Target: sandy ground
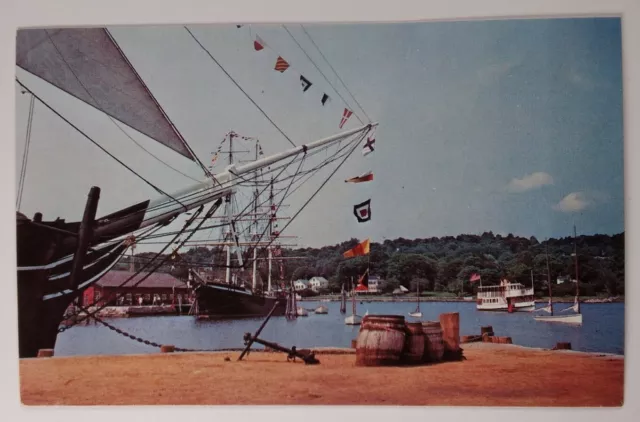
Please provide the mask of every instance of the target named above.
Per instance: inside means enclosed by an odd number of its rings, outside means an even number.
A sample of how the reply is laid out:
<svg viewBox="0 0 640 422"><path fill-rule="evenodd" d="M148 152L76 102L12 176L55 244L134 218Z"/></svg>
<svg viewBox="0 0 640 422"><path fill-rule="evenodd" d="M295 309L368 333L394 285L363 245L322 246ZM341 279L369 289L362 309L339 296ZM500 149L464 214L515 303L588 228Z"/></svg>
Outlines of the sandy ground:
<svg viewBox="0 0 640 422"><path fill-rule="evenodd" d="M61 357L20 360L21 400L26 405L199 405L281 404L404 405L526 406L621 406L623 402L624 358L564 351L544 351L509 345L475 343L464 345L465 361L413 367L355 367L355 354L319 354L320 365L287 362L284 353L252 353L247 360L237 361L238 353L186 353L116 356Z"/></svg>

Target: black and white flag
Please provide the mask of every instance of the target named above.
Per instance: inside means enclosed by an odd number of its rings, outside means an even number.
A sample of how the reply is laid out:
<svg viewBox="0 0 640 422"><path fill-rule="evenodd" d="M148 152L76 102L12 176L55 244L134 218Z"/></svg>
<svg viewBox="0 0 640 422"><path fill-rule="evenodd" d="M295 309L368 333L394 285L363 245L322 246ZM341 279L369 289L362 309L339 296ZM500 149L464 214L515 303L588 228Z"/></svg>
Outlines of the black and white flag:
<svg viewBox="0 0 640 422"><path fill-rule="evenodd" d="M371 219L371 209L370 204L371 200L370 199L362 203L355 205L353 211L359 223L366 222Z"/></svg>
<svg viewBox="0 0 640 422"><path fill-rule="evenodd" d="M303 88L303 92L305 92L312 86L312 82L311 82L303 76L301 74L300 78L301 84Z"/></svg>

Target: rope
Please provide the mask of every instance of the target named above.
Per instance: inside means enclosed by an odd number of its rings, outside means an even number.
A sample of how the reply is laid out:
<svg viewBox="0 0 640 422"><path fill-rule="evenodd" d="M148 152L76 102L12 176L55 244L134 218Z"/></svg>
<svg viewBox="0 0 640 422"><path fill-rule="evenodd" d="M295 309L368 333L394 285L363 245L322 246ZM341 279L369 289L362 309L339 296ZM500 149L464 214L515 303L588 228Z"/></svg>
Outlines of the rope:
<svg viewBox="0 0 640 422"><path fill-rule="evenodd" d="M29 112L27 125L25 145L20 176L16 206L18 211L20 209L23 192L27 166L28 157L31 138L31 133L35 103L35 99L33 95L31 95L29 107Z"/></svg>
<svg viewBox="0 0 640 422"><path fill-rule="evenodd" d="M320 73L324 77L325 81L329 84L339 97L340 97L347 107L352 108L349 104L330 81L328 79L319 67L314 61L308 54L304 48L302 47L289 30L284 24L282 26L293 40L300 49ZM356 113L356 117L361 124L365 124Z"/></svg>
<svg viewBox="0 0 640 422"><path fill-rule="evenodd" d="M138 173L108 151L79 128L63 116L51 106L31 91L16 77L16 82L27 91L41 103L83 136L106 154L143 181L158 192L172 199L185 208L187 208L184 204L171 196Z"/></svg>
<svg viewBox="0 0 640 422"><path fill-rule="evenodd" d="M107 115L107 116L116 127L128 138L135 144L144 151L163 164L176 172L194 181L199 182L199 180L192 178L176 169L171 166L156 156L146 149L130 136L121 126L116 123L115 119L111 116ZM55 43L48 30L44 30L50 42L53 46L60 57L74 77L87 94L94 102L94 103L99 104L86 87L82 82L73 69L67 61Z"/></svg>
<svg viewBox="0 0 640 422"><path fill-rule="evenodd" d="M292 146L296 146L295 144L284 132L266 113L251 97L233 78L222 66L186 26L184 26L185 29L191 36L196 42L207 54L236 86L256 107L264 116L289 142Z"/></svg>
<svg viewBox="0 0 640 422"><path fill-rule="evenodd" d="M91 313L85 307L80 307L80 311L85 311L87 315L72 325L58 328L58 333L64 332L64 331L98 312L108 306L107 302ZM173 254L163 258L160 263L156 266L138 281L130 287L135 287L145 280L165 263ZM117 287L122 287L138 275L153 262L153 260L148 262L139 270ZM218 200L209 210L198 226L201 226L207 218L216 211L222 200ZM202 210L202 205L190 219L186 221L183 227L183 230L187 228L195 220ZM155 257L159 257L182 233L179 233L163 248L157 253ZM193 235L192 233L185 240L180 247ZM114 300L116 300L122 296L122 294L118 294ZM76 315L79 315L79 311Z"/></svg>
<svg viewBox="0 0 640 422"><path fill-rule="evenodd" d="M322 52L302 24L300 24L302 29L324 59L335 74L339 80L356 103L370 122L372 122L370 118L351 92L330 63L326 58Z"/></svg>

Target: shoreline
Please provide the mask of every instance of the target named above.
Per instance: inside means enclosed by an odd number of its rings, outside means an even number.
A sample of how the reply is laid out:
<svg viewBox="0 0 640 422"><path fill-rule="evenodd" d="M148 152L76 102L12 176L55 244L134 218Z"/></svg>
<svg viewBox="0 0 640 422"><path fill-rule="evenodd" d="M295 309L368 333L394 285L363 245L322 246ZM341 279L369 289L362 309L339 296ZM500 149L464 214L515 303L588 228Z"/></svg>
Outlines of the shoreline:
<svg viewBox="0 0 640 422"><path fill-rule="evenodd" d="M356 301L365 303L370 302L418 302L417 297L413 296L399 297L391 297L385 296L381 297L357 296ZM452 297L420 297L420 303L439 302L457 302L476 303L475 298L472 300L465 300L464 298ZM625 297L601 298L588 297L581 300L581 303L625 303ZM315 302L322 301L339 302L341 297L314 296L316 297L305 297L296 300L299 302ZM574 297L562 297L560 298L553 298L553 303L574 303ZM548 297L535 299L535 304L545 304L549 301ZM352 300L348 297L347 301Z"/></svg>
<svg viewBox="0 0 640 422"><path fill-rule="evenodd" d="M603 406L614 407L623 405L624 383L624 356L601 353L536 349L517 345L484 343L461 344L465 357L463 361L414 366L363 367L355 366L355 350L343 348L308 348L316 351L321 364L308 366L299 361L287 363L286 354L274 352L250 353L244 361L237 361L239 351L164 353L110 356L81 356L20 359L21 400L24 405L335 405L528 406L567 407L579 406L598 407ZM546 377L532 377L540 367L545 367Z"/></svg>

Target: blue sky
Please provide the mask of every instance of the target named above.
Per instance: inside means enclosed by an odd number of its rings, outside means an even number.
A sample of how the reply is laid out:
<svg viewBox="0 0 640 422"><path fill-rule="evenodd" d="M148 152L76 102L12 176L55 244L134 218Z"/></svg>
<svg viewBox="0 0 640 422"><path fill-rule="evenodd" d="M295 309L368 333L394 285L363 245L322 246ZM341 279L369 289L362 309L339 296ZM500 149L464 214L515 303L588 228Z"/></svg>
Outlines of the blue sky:
<svg viewBox="0 0 640 422"><path fill-rule="evenodd" d="M617 233L624 230L621 44L620 20L610 18L382 24L305 25L310 35L371 118L381 123L376 135L377 151L366 158L357 153L287 230L299 236L299 245L321 246L354 237L371 237L374 241L399 237L414 238L489 231L544 238L570 235L574 221L580 233ZM109 28L117 41L196 153L206 162L229 130L260 138L267 154L287 148L288 144L194 42L182 27ZM199 26L189 28L239 83L298 145L336 133L344 104L281 26ZM51 217L80 218L89 186L102 186L100 215L155 195L154 191L127 173L43 107L36 108L22 210L29 215L38 210ZM165 190L180 189L190 181L163 167L132 145L107 117L20 71L20 79L96 140ZM295 72L278 73L272 70L277 56L270 50L255 52L251 46L255 32L315 85L303 94ZM195 165L132 130L128 131L144 146L195 178L202 174ZM286 26L337 88L341 86L298 25ZM17 95L17 162L21 162L29 98ZM353 204L372 198L373 220L366 224L357 224L350 211ZM375 172L374 183L347 186L342 180L368 170ZM293 208L315 190L313 185L292 200ZM334 98L326 108L319 105L319 95L325 91ZM359 125L353 117L347 127Z"/></svg>

